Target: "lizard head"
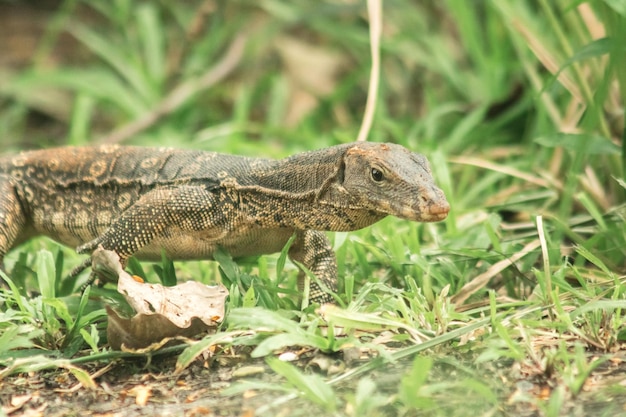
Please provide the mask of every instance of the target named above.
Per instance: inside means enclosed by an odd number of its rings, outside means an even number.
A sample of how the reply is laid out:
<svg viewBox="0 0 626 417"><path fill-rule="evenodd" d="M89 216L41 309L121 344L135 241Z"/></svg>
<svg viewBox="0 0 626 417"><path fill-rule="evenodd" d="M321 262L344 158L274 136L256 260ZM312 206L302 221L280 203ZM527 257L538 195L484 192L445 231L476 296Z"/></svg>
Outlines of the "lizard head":
<svg viewBox="0 0 626 417"><path fill-rule="evenodd" d="M404 219L425 222L440 221L447 217L450 207L443 192L435 184L427 159L423 156L396 144L387 144L360 142L346 149L342 162L341 172L338 177L341 193L348 198L350 206L385 215L391 215Z"/></svg>

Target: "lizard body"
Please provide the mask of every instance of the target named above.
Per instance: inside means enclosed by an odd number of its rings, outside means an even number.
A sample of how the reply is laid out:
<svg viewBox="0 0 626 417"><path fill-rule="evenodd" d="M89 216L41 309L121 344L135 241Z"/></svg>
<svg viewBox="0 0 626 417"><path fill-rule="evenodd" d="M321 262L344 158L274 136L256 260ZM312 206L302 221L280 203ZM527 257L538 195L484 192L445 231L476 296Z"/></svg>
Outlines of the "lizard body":
<svg viewBox="0 0 626 417"><path fill-rule="evenodd" d="M117 253L124 264L131 255L148 260L160 260L162 249L172 260L210 259L217 247L222 247L235 257L279 252L295 232L296 238L289 252L290 258L303 264L331 289L336 289L337 270L335 256L323 231L350 231L366 227L389 215L416 221L439 221L447 216L449 206L442 191L435 186L426 158L398 145L360 142L342 145L299 154L280 160L236 156L203 151L106 145L89 147L69 147L27 152L0 158L0 261L9 250L33 236L45 235L65 245L77 247L78 253L90 253L100 245ZM330 296L312 283L311 300L317 302L331 302ZM299 279L300 287L304 277L301 272Z"/></svg>

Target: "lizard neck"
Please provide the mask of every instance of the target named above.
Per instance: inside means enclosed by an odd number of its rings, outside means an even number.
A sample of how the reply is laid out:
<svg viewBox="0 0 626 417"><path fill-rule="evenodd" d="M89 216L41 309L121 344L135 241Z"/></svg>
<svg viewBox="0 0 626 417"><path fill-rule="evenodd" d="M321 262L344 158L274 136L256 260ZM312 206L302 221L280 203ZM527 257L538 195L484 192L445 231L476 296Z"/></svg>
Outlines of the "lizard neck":
<svg viewBox="0 0 626 417"><path fill-rule="evenodd" d="M253 179L254 187L240 187L240 195L243 199L242 203L250 207L256 207L255 216L263 224L271 224L277 227L292 227L298 229L305 229L335 231L349 231L364 228L384 218L386 214L362 208L352 201L349 195L341 192L339 175L342 171L343 155L350 145L340 145L316 151L302 153L264 165L251 166L250 175Z"/></svg>
<svg viewBox="0 0 626 417"><path fill-rule="evenodd" d="M335 177L341 165L342 156L348 145L340 145L324 149L297 154L293 156L263 164L251 165L250 170L251 182L260 188L268 191L285 192L292 196L313 193L318 194L328 183L330 179Z"/></svg>

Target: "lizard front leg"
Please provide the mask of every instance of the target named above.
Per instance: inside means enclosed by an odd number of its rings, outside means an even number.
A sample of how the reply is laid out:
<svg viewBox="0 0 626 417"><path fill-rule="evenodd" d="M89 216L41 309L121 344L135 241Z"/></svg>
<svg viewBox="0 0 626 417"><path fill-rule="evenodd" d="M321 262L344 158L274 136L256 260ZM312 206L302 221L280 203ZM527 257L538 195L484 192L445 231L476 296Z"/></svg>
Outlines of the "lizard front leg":
<svg viewBox="0 0 626 417"><path fill-rule="evenodd" d="M101 245L104 249L113 250L118 254L123 266L130 256L149 244L155 239L173 231L181 232L192 232L205 231L210 234L211 229L215 229L217 234L220 225L224 226L226 222L223 210L216 210L217 202L217 196L201 186L178 186L152 190L143 196L123 213L101 236L77 248L78 253L90 253ZM88 261L83 266L89 266Z"/></svg>
<svg viewBox="0 0 626 417"><path fill-rule="evenodd" d="M333 251L330 242L324 233L320 231L307 230L297 232L296 237L289 251L289 256L292 261L296 261L301 263L309 270L329 289L335 293L337 290L337 265L335 253ZM310 301L321 304L334 302L333 297L322 289L317 283L312 281L310 285ZM298 277L298 287L301 292L304 288L304 282L305 274L301 270Z"/></svg>

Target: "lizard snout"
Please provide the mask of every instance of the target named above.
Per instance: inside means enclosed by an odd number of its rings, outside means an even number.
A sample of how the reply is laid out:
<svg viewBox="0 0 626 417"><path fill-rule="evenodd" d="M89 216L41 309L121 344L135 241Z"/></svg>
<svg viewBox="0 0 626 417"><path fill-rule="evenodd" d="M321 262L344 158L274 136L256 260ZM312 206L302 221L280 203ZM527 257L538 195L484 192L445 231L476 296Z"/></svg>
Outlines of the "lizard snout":
<svg viewBox="0 0 626 417"><path fill-rule="evenodd" d="M429 206L425 213L429 220L430 221L437 221L444 220L447 216L450 210L450 206L446 199L442 200L444 201L439 201L434 203Z"/></svg>
<svg viewBox="0 0 626 417"><path fill-rule="evenodd" d="M429 190L423 189L420 195L415 212L418 216L414 220L425 222L434 222L444 220L447 216L450 210L450 206L444 194L440 189L434 187Z"/></svg>

